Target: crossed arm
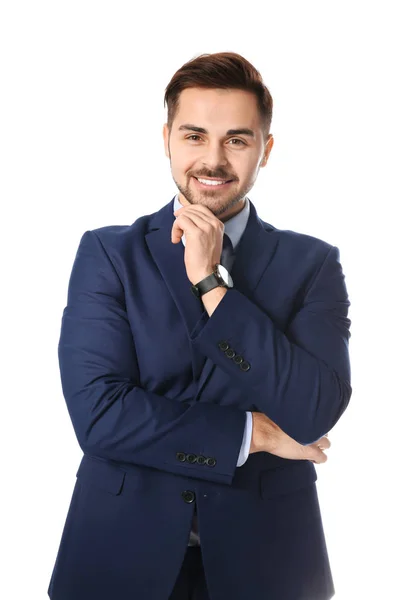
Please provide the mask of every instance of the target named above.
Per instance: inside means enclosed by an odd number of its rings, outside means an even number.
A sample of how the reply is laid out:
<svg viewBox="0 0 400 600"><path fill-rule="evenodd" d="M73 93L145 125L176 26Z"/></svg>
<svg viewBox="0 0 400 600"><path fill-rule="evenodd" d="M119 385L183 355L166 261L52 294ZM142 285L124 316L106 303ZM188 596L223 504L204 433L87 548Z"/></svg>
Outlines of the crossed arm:
<svg viewBox="0 0 400 600"><path fill-rule="evenodd" d="M246 420L245 409L211 403L178 402L173 398L152 393L141 387L132 334L126 312L122 284L97 234L88 230L81 239L69 282L67 305L64 309L58 351L63 392L78 442L85 453L118 462L127 462L212 481L230 483L235 472ZM236 383L251 392L252 405L270 418L285 432L301 444L312 443L331 429L347 406L351 393L348 353L349 321L347 315L348 300L336 247L332 246L305 297L303 304L284 333L278 329L268 315L236 289L227 290L213 311L212 316L197 333L192 343L197 344L201 352L230 374ZM249 371L239 371L218 348L218 341L227 337L227 331L234 344L244 348L251 367ZM217 464L211 469L195 463L179 462L176 454L183 451L217 457Z"/></svg>

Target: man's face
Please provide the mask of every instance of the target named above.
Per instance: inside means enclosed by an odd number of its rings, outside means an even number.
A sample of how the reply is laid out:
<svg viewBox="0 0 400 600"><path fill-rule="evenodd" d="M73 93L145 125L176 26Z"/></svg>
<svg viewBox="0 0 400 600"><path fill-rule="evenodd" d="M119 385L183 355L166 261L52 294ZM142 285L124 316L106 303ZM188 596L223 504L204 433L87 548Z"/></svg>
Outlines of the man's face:
<svg viewBox="0 0 400 600"><path fill-rule="evenodd" d="M179 98L179 107L170 131L165 123L163 130L165 153L170 160L172 176L179 191L179 200L182 205L195 204L203 205L222 221L232 217L243 209L246 195L254 185L260 168L266 165L273 143L272 133L264 142L261 126L256 96L250 92L239 90L189 88L182 91ZM198 182L197 177L231 182L211 186ZM244 129L251 130L247 132L227 132ZM193 129L201 128L206 132Z"/></svg>

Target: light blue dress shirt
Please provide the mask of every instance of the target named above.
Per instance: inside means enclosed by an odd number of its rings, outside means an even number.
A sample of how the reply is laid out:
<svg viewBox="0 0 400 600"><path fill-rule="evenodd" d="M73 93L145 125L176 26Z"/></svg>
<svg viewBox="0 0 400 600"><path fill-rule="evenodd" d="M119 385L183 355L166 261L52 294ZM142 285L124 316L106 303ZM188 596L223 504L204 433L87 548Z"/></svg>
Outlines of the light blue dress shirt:
<svg viewBox="0 0 400 600"><path fill-rule="evenodd" d="M250 211L250 208L248 199L246 196L246 202L244 207L240 212L223 223L225 227L224 231L229 237L232 243L233 249L235 249L239 242L243 234L246 227ZM253 424L252 415L250 411L246 411L246 420L243 439L237 462L238 467L242 466L246 461L248 457L251 443ZM174 212L183 206L179 201L178 194L175 196L173 210ZM181 240L185 246L185 237L184 233Z"/></svg>

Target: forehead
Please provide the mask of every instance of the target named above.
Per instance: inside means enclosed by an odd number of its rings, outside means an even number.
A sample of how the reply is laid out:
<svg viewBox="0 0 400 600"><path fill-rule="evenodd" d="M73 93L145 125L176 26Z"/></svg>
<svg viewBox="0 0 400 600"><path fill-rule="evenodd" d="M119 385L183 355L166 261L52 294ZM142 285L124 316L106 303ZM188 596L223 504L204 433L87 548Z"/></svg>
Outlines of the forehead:
<svg viewBox="0 0 400 600"><path fill-rule="evenodd" d="M204 128L224 131L238 127L247 127L253 129L259 128L259 116L256 97L253 93L241 90L231 89L221 89L187 88L182 91L179 97L179 105L174 124L177 128L183 123L190 122Z"/></svg>

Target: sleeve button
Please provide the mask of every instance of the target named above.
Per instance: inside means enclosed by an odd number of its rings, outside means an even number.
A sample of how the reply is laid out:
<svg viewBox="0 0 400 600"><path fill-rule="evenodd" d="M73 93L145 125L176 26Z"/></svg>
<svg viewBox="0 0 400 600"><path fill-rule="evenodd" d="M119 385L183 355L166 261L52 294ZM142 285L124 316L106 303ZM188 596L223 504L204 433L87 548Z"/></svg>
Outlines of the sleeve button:
<svg viewBox="0 0 400 600"><path fill-rule="evenodd" d="M223 351L227 350L229 348L229 344L225 341L223 340L218 343L218 347Z"/></svg>
<svg viewBox="0 0 400 600"><path fill-rule="evenodd" d="M244 371L248 371L250 369L250 365L247 361L243 361L240 365L240 369Z"/></svg>

